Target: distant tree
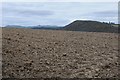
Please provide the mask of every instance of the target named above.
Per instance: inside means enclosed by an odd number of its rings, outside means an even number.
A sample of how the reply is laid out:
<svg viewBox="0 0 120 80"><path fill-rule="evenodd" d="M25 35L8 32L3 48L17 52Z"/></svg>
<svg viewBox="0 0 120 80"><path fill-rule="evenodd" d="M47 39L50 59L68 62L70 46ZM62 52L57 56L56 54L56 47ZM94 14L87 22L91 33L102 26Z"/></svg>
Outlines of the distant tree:
<svg viewBox="0 0 120 80"><path fill-rule="evenodd" d="M42 25L37 25L40 26Z"/></svg>
<svg viewBox="0 0 120 80"><path fill-rule="evenodd" d="M103 22L105 24L109 24L107 22Z"/></svg>
<svg viewBox="0 0 120 80"><path fill-rule="evenodd" d="M113 22L111 22L111 24L116 24Z"/></svg>
<svg viewBox="0 0 120 80"><path fill-rule="evenodd" d="M113 22L109 22L109 24L116 24Z"/></svg>

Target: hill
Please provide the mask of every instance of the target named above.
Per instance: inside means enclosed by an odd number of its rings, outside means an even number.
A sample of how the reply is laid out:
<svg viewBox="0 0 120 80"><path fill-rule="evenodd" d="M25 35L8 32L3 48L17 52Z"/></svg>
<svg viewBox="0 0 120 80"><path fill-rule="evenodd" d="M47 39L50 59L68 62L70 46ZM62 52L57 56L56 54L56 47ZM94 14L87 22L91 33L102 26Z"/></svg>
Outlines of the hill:
<svg viewBox="0 0 120 80"><path fill-rule="evenodd" d="M4 27L11 28L25 28L25 26L17 25L7 25Z"/></svg>
<svg viewBox="0 0 120 80"><path fill-rule="evenodd" d="M38 29L51 30L60 30L64 27L60 26L48 25L40 25L36 26L32 26L31 28L34 29Z"/></svg>
<svg viewBox="0 0 120 80"><path fill-rule="evenodd" d="M62 29L65 30L76 31L80 31L93 32L113 32L117 33L118 31L118 27L111 26L113 25L111 24L102 22L94 21L87 21L77 20L67 25Z"/></svg>
<svg viewBox="0 0 120 80"><path fill-rule="evenodd" d="M4 27L13 28L28 28L35 29L50 30L62 30L75 31L90 32L105 32L114 33L118 33L118 26L120 25L117 24L109 23L94 21L89 21L78 20L74 21L71 23L65 26L61 26L51 25L43 25L31 26L27 26L13 25L8 25Z"/></svg>
<svg viewBox="0 0 120 80"><path fill-rule="evenodd" d="M43 25L31 26L27 26L15 25L6 25L5 28L27 28L36 29L49 30L62 30L63 26L50 25Z"/></svg>

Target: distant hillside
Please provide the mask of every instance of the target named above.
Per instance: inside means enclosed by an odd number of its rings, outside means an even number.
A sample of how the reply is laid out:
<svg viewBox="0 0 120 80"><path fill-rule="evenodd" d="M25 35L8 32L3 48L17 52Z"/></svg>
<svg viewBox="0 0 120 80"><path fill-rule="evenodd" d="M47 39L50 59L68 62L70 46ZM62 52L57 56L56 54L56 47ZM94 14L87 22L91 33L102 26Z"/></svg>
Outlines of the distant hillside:
<svg viewBox="0 0 120 80"><path fill-rule="evenodd" d="M25 26L17 25L7 25L4 27L13 28L25 28Z"/></svg>
<svg viewBox="0 0 120 80"><path fill-rule="evenodd" d="M15 25L8 25L4 27L13 28L28 28L35 29L39 29L52 30L60 30L64 27L62 26L49 25L43 25L31 26L27 26Z"/></svg>
<svg viewBox="0 0 120 80"><path fill-rule="evenodd" d="M52 30L63 30L74 31L78 31L93 32L107 32L114 33L118 33L118 27L119 25L118 24L110 23L101 22L95 21L87 21L77 20L73 22L63 27L63 26L48 25L42 25L32 26L28 26L14 25L8 25L4 27L15 28L26 28L37 29Z"/></svg>
<svg viewBox="0 0 120 80"><path fill-rule="evenodd" d="M33 29L39 29L52 30L58 30L62 29L62 26L58 26L46 25L40 25L31 27Z"/></svg>
<svg viewBox="0 0 120 80"><path fill-rule="evenodd" d="M103 22L93 21L87 21L77 20L67 25L63 28L64 30L77 31L81 31L94 32L113 32L117 33L118 31L118 27L115 27L108 23L103 23L105 22L101 23Z"/></svg>

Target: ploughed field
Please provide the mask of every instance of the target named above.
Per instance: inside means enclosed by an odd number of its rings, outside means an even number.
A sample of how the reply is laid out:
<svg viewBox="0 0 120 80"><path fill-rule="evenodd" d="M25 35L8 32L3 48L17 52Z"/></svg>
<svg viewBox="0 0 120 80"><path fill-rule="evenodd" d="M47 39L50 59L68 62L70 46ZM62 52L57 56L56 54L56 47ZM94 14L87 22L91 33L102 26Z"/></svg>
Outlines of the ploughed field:
<svg viewBox="0 0 120 80"><path fill-rule="evenodd" d="M114 33L110 33L90 32L84 32L70 31L50 30L43 30L27 29L7 28L3 28L2 31L2 72L3 78L41 78L39 77L48 78L54 77L67 78L95 78L93 77L102 78L117 78L118 76L118 34Z"/></svg>

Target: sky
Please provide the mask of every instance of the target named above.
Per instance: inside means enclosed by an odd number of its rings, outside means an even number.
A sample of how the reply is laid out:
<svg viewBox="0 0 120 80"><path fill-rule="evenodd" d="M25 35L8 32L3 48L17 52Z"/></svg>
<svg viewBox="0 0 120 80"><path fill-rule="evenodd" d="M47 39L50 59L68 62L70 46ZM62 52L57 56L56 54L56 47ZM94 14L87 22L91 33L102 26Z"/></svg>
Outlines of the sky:
<svg viewBox="0 0 120 80"><path fill-rule="evenodd" d="M119 2L119 0L3 0L1 1L0 2Z"/></svg>
<svg viewBox="0 0 120 80"><path fill-rule="evenodd" d="M2 19L2 23L0 23L0 26L13 25L33 26L40 25L53 25L64 26L72 22L72 21L79 20L91 20L105 22L111 22L118 23L118 3L116 2L3 2L1 8L2 6L2 10L1 9L0 11L2 11L2 16L0 14L0 16Z"/></svg>

